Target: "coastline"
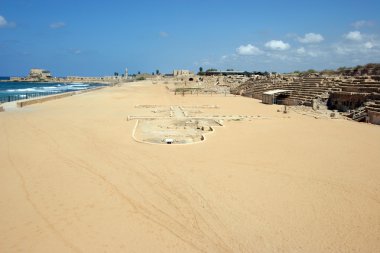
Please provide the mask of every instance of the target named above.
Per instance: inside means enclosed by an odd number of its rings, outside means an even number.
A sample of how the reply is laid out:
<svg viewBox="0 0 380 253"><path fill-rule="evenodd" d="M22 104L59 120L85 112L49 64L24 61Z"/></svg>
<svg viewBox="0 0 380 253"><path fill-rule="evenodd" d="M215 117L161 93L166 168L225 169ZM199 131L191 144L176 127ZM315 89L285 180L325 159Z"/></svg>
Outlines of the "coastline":
<svg viewBox="0 0 380 253"><path fill-rule="evenodd" d="M89 82L85 83L81 82L72 82L68 83L58 82L10 82L8 81L0 83L0 103L2 103L22 100L25 99L36 98L54 95L70 92L81 91L89 89L93 89L97 87L104 86L113 86L118 84L114 82Z"/></svg>
<svg viewBox="0 0 380 253"><path fill-rule="evenodd" d="M84 90L76 91L72 91L64 92L56 94L37 97L38 98L32 98L16 100L11 102L0 103L0 112L4 112L9 110L13 110L16 108L20 108L31 105L50 101L67 97L86 93L91 92L98 90L103 89L107 87L113 87L110 85L106 86L104 86L92 88Z"/></svg>
<svg viewBox="0 0 380 253"><path fill-rule="evenodd" d="M91 92L98 90L103 89L111 86L104 86L102 87L97 87L89 89L79 91L69 92L65 92L60 94L48 96L45 96L37 98L28 99L20 101L17 101L17 107L23 107L34 104L39 103L43 103L49 101L63 98L71 96L78 95L86 93Z"/></svg>
<svg viewBox="0 0 380 253"><path fill-rule="evenodd" d="M120 80L113 81L97 80L50 80L46 81L42 80L37 81L31 80L0 80L0 83L6 82L19 83L77 83L75 82L82 83L93 83L108 84L112 84L120 82Z"/></svg>

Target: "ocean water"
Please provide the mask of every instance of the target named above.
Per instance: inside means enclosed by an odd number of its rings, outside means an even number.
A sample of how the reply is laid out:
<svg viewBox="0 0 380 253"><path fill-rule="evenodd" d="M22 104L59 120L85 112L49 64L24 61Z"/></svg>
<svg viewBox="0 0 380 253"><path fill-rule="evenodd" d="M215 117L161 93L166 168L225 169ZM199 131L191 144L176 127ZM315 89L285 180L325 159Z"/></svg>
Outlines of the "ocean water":
<svg viewBox="0 0 380 253"><path fill-rule="evenodd" d="M105 86L105 84L93 83L47 83L25 82L0 82L0 102L6 102L35 97L57 94L67 92L84 90L91 89L96 87Z"/></svg>

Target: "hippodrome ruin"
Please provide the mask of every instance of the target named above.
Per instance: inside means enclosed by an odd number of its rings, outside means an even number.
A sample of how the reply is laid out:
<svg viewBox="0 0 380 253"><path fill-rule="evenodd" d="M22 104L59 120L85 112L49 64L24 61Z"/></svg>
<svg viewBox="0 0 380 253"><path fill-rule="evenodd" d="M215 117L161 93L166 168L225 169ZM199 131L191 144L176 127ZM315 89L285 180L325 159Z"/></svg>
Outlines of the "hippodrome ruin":
<svg viewBox="0 0 380 253"><path fill-rule="evenodd" d="M259 115L255 116L229 115L216 115L213 111L217 110L219 106L213 105L190 106L170 105L172 106L149 105L139 105L135 108L143 109L143 115L139 116L129 115L126 120L137 120L135 128L132 135L135 140L139 142L155 144L187 144L196 143L205 140L205 135L214 131L214 127L223 126L223 121L234 121L258 119L265 119Z"/></svg>
<svg viewBox="0 0 380 253"><path fill-rule="evenodd" d="M148 80L126 80L93 90L86 90L11 102L3 104L5 112L0 112L0 154L2 179L1 230L0 252L66 252L70 251L87 252L287 252L376 252L380 247L378 236L380 229L376 222L379 218L380 141L379 126L365 122L377 123L371 111L376 112L379 90L378 76L374 74L357 76L341 75L328 76L321 73L309 75L280 74L258 75L227 71L197 75L180 70L175 76L151 75Z"/></svg>
<svg viewBox="0 0 380 253"><path fill-rule="evenodd" d="M193 95L206 94L211 96L214 94L237 95L261 100L265 104L279 104L285 106L284 111L290 110L316 117L345 118L360 122L365 122L380 125L380 64L367 64L367 65L354 68L347 68L339 72L299 74L276 74L258 75L241 71L208 71L197 75L188 70L173 70L173 75L157 75L143 74L132 77L128 76L127 68L124 76L119 76L98 78L94 77L85 78L75 77L59 78L60 81L102 82L106 81L113 85L122 82L130 82L140 78L151 80L153 84L162 83L166 84L167 89L177 95ZM31 69L29 76L25 78L13 78L14 81L50 81L59 80L51 76L50 71L39 69ZM156 110L155 115L148 119L143 119L136 116L128 116L128 119L137 119L147 121L158 120L163 114L162 108ZM166 108L166 112L170 112L171 119L179 120L173 108ZM0 105L0 112L5 110ZM217 120L209 118L205 121ZM178 140L174 143L186 142ZM183 110L180 114L187 113ZM181 111L184 107L178 107ZM154 107L160 108L159 104Z"/></svg>
<svg viewBox="0 0 380 253"><path fill-rule="evenodd" d="M264 104L278 104L287 106L291 109L300 110L310 114L330 114L332 118L339 116L346 117L355 121L376 124L380 124L380 64L369 64L358 70L354 68L345 70L345 72L332 74L316 73L312 73L303 75L285 74L253 75L247 75L246 72L230 71L221 72L215 71L210 72L203 76L185 75L176 75L174 85L169 85L168 89L179 95L213 94L217 93L222 94L234 94L261 100Z"/></svg>

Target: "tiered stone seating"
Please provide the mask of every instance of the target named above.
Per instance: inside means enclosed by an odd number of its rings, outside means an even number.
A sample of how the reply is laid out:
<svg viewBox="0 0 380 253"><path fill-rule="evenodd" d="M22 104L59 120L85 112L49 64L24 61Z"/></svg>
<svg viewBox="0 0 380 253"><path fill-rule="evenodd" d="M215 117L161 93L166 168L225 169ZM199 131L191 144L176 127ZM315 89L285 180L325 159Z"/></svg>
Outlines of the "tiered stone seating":
<svg viewBox="0 0 380 253"><path fill-rule="evenodd" d="M332 86L332 82L326 82L324 78L314 78L310 77L290 82L283 80L272 80L268 79L264 80L250 80L244 84L235 89L235 94L241 94L244 96L250 97L258 99L262 99L262 94L267 91L277 89L281 89L290 90L291 94L288 98L283 100L287 102L292 101L293 104L298 104L311 105L312 99L320 97L325 93L334 89L335 90L340 91L340 89Z"/></svg>
<svg viewBox="0 0 380 253"><path fill-rule="evenodd" d="M263 82L265 83L262 83L258 86L254 88L254 89L250 95L252 97L258 99L262 99L262 94L267 91L276 89L280 89L284 86L283 85L281 82L275 83L267 82Z"/></svg>
<svg viewBox="0 0 380 253"><path fill-rule="evenodd" d="M368 82L364 80L360 80L359 82L349 83L341 83L340 86L343 92L344 91L351 92L370 93L375 92L380 93L380 82Z"/></svg>
<svg viewBox="0 0 380 253"><path fill-rule="evenodd" d="M300 105L301 104L307 105L311 105L313 99L318 98L319 98L325 93L329 91L329 83L324 83L325 78L306 77L301 80L301 82L296 84L294 83L291 85L283 87L285 89L292 90L292 92L290 96L286 99L285 98L285 103L287 100L298 101Z"/></svg>
<svg viewBox="0 0 380 253"><path fill-rule="evenodd" d="M366 109L368 111L373 111L380 112L380 100L375 100L373 101L372 101L368 103L367 102Z"/></svg>
<svg viewBox="0 0 380 253"><path fill-rule="evenodd" d="M366 77L335 77L331 78L313 77L305 77L300 79L296 78L290 80L277 78L272 79L268 78L260 80L251 79L246 82L235 89L235 94L241 94L241 95L258 99L262 99L262 94L267 91L278 89L291 90L290 96L278 100L278 102L291 105L296 105L300 104L310 106L313 99L320 98L327 102L329 100L332 109L345 110L352 110L359 107L361 108L366 100L367 101L380 100L380 80L371 80ZM376 102L367 108L374 110L378 110L380 106Z"/></svg>
<svg viewBox="0 0 380 253"><path fill-rule="evenodd" d="M283 88L283 86L282 82L274 82L270 80L250 80L243 85L238 87L238 89L235 94L238 94L241 90L241 95L258 99L261 99L262 97L263 92L270 90Z"/></svg>
<svg viewBox="0 0 380 253"><path fill-rule="evenodd" d="M377 124L380 125L380 98L379 100L375 100L368 102L365 109L366 109L366 113L368 122L373 124Z"/></svg>
<svg viewBox="0 0 380 253"><path fill-rule="evenodd" d="M312 100L318 98L325 102L329 109L338 110L346 113L347 116L358 121L363 121L369 119L370 123L379 124L380 120L380 75L373 76L364 75L362 76L343 76L307 77L300 78L293 76L284 76L266 77L259 79L250 79L245 83L235 88L233 92L241 95L258 99L262 99L263 92L271 90L280 89L291 91L289 96L284 94L279 96L277 102L290 105L312 105Z"/></svg>

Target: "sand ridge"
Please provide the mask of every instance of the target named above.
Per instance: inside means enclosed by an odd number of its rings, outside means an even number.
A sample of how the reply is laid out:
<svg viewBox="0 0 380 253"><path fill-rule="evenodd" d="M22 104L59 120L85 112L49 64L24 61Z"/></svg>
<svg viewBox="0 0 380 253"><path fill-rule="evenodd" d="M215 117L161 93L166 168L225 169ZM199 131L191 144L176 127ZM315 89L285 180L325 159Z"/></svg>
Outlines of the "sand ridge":
<svg viewBox="0 0 380 253"><path fill-rule="evenodd" d="M291 112L285 115L276 111L281 106L266 106L253 99L236 96L175 96L162 85L153 85L148 81L134 84L127 84L32 106L26 110L0 113L0 193L0 252L207 252L376 252L380 247L380 167L380 127L343 120L317 119ZM135 142L131 136L135 122L126 120L128 115L138 115L140 111L135 105L150 104L194 106L208 104L218 105L222 114L270 117L270 120L233 121L206 137L208 141L193 145L149 145Z"/></svg>

